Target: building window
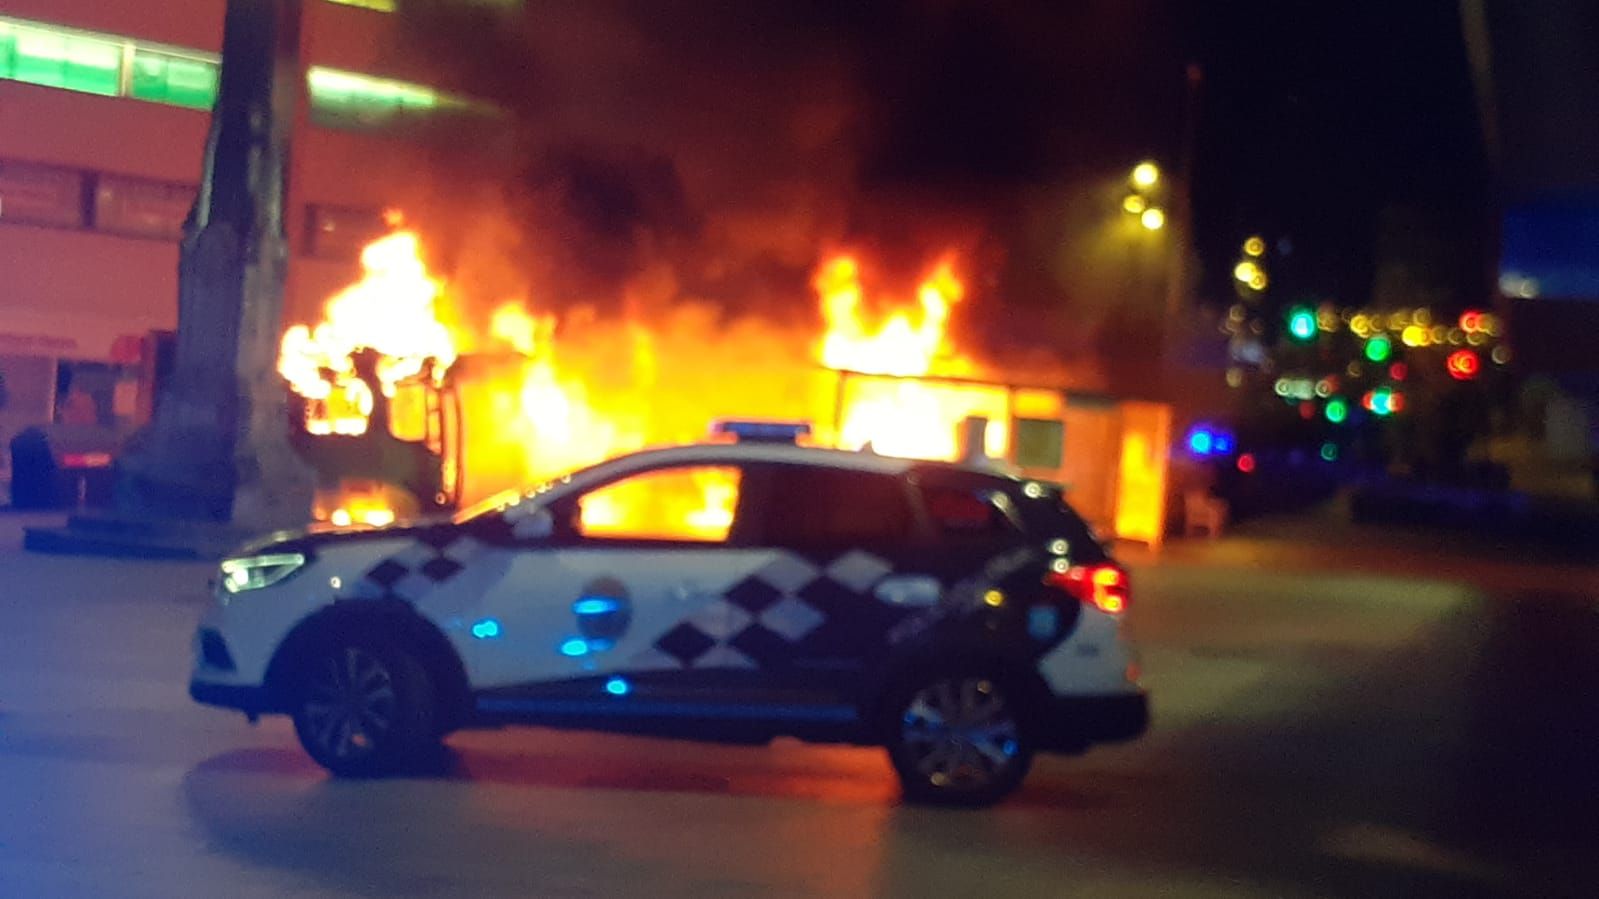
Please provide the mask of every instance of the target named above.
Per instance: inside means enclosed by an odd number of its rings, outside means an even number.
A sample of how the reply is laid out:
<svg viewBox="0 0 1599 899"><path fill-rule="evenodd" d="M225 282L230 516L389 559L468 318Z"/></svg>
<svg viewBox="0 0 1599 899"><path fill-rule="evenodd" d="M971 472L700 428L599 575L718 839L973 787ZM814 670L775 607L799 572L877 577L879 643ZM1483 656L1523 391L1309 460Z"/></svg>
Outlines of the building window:
<svg viewBox="0 0 1599 899"><path fill-rule="evenodd" d="M116 175L105 174L98 176L94 198L94 225L97 230L121 235L173 240L181 238L183 225L196 196L196 187Z"/></svg>
<svg viewBox="0 0 1599 899"><path fill-rule="evenodd" d="M306 253L311 256L328 259L352 260L358 257L362 248L389 230L381 210L320 205L312 205L307 208L306 227Z"/></svg>
<svg viewBox="0 0 1599 899"><path fill-rule="evenodd" d="M128 94L137 99L208 110L214 105L218 91L219 65L215 62L202 58L141 47L134 47Z"/></svg>
<svg viewBox="0 0 1599 899"><path fill-rule="evenodd" d="M0 162L0 222L75 228L84 226L85 209L84 194L85 174L77 170L28 163Z"/></svg>
<svg viewBox="0 0 1599 899"><path fill-rule="evenodd" d="M90 33L22 20L0 17L0 79L108 96L132 98L193 109L210 109L217 100L220 70L219 56L201 51L150 44L119 36ZM313 65L306 74L313 122L330 127L383 128L408 125L442 112L489 112L482 104L442 94L426 86Z"/></svg>
<svg viewBox="0 0 1599 899"><path fill-rule="evenodd" d="M425 118L442 105L450 105L451 101L425 86L367 76L313 65L307 75L313 122L338 127L388 127Z"/></svg>
<svg viewBox="0 0 1599 899"><path fill-rule="evenodd" d="M329 0L333 3L383 12L393 12L395 8L395 0Z"/></svg>
<svg viewBox="0 0 1599 899"><path fill-rule="evenodd" d="M0 78L115 97L119 92L123 50L118 42L63 29L27 26L9 21L0 21Z"/></svg>

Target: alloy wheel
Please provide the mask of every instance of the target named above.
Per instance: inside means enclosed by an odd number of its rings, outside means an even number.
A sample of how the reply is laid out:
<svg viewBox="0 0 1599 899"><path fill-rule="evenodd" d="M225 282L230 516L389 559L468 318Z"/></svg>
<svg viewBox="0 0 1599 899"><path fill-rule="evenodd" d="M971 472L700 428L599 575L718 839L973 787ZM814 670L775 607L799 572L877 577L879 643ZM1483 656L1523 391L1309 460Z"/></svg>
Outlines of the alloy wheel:
<svg viewBox="0 0 1599 899"><path fill-rule="evenodd" d="M967 790L983 788L996 780L1016 762L1021 750L1018 721L1000 687L987 677L970 677L939 680L915 693L901 717L901 742L907 762L934 787Z"/></svg>
<svg viewBox="0 0 1599 899"><path fill-rule="evenodd" d="M370 755L395 726L398 709L398 698L391 673L377 656L358 646L344 646L325 658L307 681L301 707L306 736L328 757L348 760Z"/></svg>

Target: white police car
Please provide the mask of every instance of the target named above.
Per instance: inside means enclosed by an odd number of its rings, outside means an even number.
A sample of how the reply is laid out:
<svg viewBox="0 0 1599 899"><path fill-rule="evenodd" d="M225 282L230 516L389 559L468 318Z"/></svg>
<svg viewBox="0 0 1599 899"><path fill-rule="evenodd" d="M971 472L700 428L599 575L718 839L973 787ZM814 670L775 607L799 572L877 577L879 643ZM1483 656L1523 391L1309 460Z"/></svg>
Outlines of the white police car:
<svg viewBox="0 0 1599 899"><path fill-rule="evenodd" d="M1036 751L1081 752L1094 743L1132 738L1146 729L1147 705L1120 629L1129 599L1126 576L1051 486L965 466L795 446L770 429L744 429L742 441L643 451L602 463L527 494L437 523L273 535L223 562L215 601L199 627L190 693L196 701L256 714L288 713L308 754L336 775L367 776L404 771L433 756L444 734L459 728L515 722L727 741L763 741L779 735L885 746L911 800L964 804L992 803L1019 785Z"/></svg>

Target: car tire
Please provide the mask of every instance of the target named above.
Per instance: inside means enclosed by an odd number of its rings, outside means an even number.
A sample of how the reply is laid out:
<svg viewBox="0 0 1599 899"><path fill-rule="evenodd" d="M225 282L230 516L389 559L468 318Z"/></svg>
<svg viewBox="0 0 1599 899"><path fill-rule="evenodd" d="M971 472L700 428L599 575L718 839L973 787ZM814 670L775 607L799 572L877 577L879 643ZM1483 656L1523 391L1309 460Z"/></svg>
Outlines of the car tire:
<svg viewBox="0 0 1599 899"><path fill-rule="evenodd" d="M437 699L433 683L422 663L401 648L379 640L349 639L330 641L304 655L296 677L291 711L297 736L308 755L334 775L344 777L374 777L418 771L441 753L440 732L437 722Z"/></svg>
<svg viewBox="0 0 1599 899"><path fill-rule="evenodd" d="M1003 678L980 667L927 674L904 679L883 704L886 713L883 725L888 756L900 780L905 801L920 804L978 807L994 804L1015 790L1025 778L1034 756L1022 691Z"/></svg>

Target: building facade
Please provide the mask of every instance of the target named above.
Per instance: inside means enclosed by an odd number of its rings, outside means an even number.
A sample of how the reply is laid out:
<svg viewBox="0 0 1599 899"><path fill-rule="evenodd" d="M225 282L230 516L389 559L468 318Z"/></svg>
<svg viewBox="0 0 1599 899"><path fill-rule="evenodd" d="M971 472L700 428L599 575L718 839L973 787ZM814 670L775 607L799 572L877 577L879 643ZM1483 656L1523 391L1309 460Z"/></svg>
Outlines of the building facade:
<svg viewBox="0 0 1599 899"><path fill-rule="evenodd" d="M129 428L138 414L138 343L148 332L176 327L178 240L196 189L218 76L224 0L165 0L159 3L107 3L102 0L0 0L0 293L0 452L19 427L67 418ZM485 117L486 111L459 98L407 45L391 0L303 0L302 49L307 87L294 134L288 217L291 257L288 310L305 315L351 275L357 250L383 228L382 211L416 189L428 167L425 130L450 117Z"/></svg>

